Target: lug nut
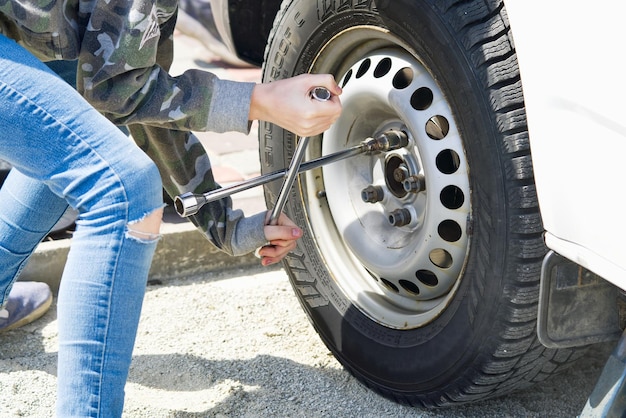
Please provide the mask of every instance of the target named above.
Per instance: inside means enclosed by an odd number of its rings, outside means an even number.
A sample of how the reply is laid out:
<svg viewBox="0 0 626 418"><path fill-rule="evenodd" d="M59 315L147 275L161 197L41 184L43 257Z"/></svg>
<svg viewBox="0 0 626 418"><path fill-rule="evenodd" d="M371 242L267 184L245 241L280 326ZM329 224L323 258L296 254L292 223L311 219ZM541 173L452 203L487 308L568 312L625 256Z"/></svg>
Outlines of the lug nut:
<svg viewBox="0 0 626 418"><path fill-rule="evenodd" d="M368 153L385 152L402 148L407 147L409 143L408 136L406 132L394 129L391 129L367 140L364 145Z"/></svg>
<svg viewBox="0 0 626 418"><path fill-rule="evenodd" d="M374 203L382 201L384 197L384 192L381 186L374 186L370 185L362 190L361 195L363 201L367 203Z"/></svg>
<svg viewBox="0 0 626 418"><path fill-rule="evenodd" d="M409 174L407 167L403 164L394 169L393 173L393 177L396 182L401 183L408 178Z"/></svg>
<svg viewBox="0 0 626 418"><path fill-rule="evenodd" d="M403 181L403 186L404 190L408 193L418 193L425 190L425 179L423 175L414 175L416 176L411 176L407 178Z"/></svg>
<svg viewBox="0 0 626 418"><path fill-rule="evenodd" d="M407 209L398 209L391 212L388 217L389 222L392 226L399 227L407 225L411 222L411 212Z"/></svg>

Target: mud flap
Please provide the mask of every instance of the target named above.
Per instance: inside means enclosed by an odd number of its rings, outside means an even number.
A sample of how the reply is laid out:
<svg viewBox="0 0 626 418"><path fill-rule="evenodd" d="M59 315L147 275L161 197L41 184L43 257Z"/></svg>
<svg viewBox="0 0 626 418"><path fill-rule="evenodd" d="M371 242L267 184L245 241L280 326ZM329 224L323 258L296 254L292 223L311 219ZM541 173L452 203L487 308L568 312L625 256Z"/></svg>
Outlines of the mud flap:
<svg viewBox="0 0 626 418"><path fill-rule="evenodd" d="M619 289L597 275L550 250L545 258L542 267L537 331L540 342L548 348L565 348L615 340L621 338L624 306Z"/></svg>

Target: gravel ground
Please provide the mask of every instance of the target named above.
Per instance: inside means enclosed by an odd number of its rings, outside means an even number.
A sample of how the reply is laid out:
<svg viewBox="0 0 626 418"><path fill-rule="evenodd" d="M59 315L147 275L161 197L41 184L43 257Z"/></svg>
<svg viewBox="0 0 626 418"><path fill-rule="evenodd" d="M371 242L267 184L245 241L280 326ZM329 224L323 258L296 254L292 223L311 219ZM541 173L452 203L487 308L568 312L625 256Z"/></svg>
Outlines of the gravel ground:
<svg viewBox="0 0 626 418"><path fill-rule="evenodd" d="M125 417L482 417L574 417L580 412L611 349L611 344L597 345L577 366L530 389L494 400L435 411L410 408L395 404L371 392L345 372L319 339L299 305L283 270L273 269L220 274L210 278L199 277L173 280L148 287L127 389ZM53 415L55 398L57 337L56 310L54 306L41 320L20 329L3 334L0 341L0 417L47 417Z"/></svg>

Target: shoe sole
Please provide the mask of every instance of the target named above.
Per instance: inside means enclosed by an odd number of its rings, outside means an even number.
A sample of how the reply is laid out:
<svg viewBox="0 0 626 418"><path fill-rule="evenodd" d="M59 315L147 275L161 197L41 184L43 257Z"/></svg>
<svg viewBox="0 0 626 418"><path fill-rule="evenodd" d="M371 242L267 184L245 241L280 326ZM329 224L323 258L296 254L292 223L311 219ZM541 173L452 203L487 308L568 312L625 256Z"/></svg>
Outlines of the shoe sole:
<svg viewBox="0 0 626 418"><path fill-rule="evenodd" d="M1 333L26 325L38 319L44 315L49 309L52 303L53 298L51 293L48 298L43 304L33 311L28 315L16 322L7 327L0 330L0 334Z"/></svg>

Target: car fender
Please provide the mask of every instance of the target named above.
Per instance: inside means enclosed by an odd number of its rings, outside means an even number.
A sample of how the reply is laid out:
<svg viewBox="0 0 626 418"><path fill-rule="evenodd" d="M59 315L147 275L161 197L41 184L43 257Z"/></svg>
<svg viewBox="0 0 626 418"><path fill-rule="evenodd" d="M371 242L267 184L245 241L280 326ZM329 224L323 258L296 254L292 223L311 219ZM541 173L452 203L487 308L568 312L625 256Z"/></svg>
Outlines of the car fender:
<svg viewBox="0 0 626 418"><path fill-rule="evenodd" d="M623 241L626 231L621 201L620 182L624 177L623 163L626 152L626 128L623 99L626 95L619 45L626 36L626 28L622 18L626 4L604 1L583 7L564 0L545 2L522 0L506 0L506 5L518 57L525 100L536 185L546 236L546 243L549 248L603 277L621 288L626 288L626 259L623 255Z"/></svg>

